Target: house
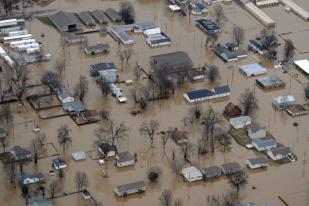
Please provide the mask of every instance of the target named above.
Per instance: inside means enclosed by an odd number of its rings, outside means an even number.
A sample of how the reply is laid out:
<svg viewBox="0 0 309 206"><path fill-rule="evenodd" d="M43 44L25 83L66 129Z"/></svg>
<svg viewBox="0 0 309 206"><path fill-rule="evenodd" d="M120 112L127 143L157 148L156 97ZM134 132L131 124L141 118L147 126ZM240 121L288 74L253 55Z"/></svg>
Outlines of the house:
<svg viewBox="0 0 309 206"><path fill-rule="evenodd" d="M216 87L212 89L206 89L196 90L184 93L184 97L189 103L193 103L201 101L209 100L219 98L226 97L230 96L230 90L228 85L223 85L225 86Z"/></svg>
<svg viewBox="0 0 309 206"><path fill-rule="evenodd" d="M57 169L62 169L67 167L67 163L62 159L60 158L56 158L52 160L52 165L55 169L59 170Z"/></svg>
<svg viewBox="0 0 309 206"><path fill-rule="evenodd" d="M242 112L242 111L239 106L235 105L231 102L229 102L226 106L223 113L225 117L226 116L228 118L233 118L241 116Z"/></svg>
<svg viewBox="0 0 309 206"><path fill-rule="evenodd" d="M85 189L83 190L81 191L83 192L81 192L84 199L87 200L92 198L92 197L89 191Z"/></svg>
<svg viewBox="0 0 309 206"><path fill-rule="evenodd" d="M134 33L141 33L145 31L150 29L157 28L157 26L152 22L148 21L144 21L144 22L135 23L133 29Z"/></svg>
<svg viewBox="0 0 309 206"><path fill-rule="evenodd" d="M295 67L300 70L307 76L309 76L309 60L307 59L302 59L304 60L300 60L294 61Z"/></svg>
<svg viewBox="0 0 309 206"><path fill-rule="evenodd" d="M220 166L224 175L228 175L241 171L241 167L239 163L235 162L231 162L229 163L223 164Z"/></svg>
<svg viewBox="0 0 309 206"><path fill-rule="evenodd" d="M63 105L63 109L64 111L69 113L78 114L84 111L85 111L85 109L84 105L80 102L67 102L69 103L64 103Z"/></svg>
<svg viewBox="0 0 309 206"><path fill-rule="evenodd" d="M28 203L27 206L53 206L53 204L51 200L49 199L31 199L27 201L29 202Z"/></svg>
<svg viewBox="0 0 309 206"><path fill-rule="evenodd" d="M232 46L233 43L228 43L224 45L218 45L213 48L214 53L225 62L229 62L239 60L239 59L247 57L247 51L239 49L236 45Z"/></svg>
<svg viewBox="0 0 309 206"><path fill-rule="evenodd" d="M72 153L72 158L77 161L79 160L83 160L86 159L86 155L84 151L80 151Z"/></svg>
<svg viewBox="0 0 309 206"><path fill-rule="evenodd" d="M13 146L15 147L11 148L10 152L10 156L14 161L18 161L30 159L32 156L31 151L28 150L19 146Z"/></svg>
<svg viewBox="0 0 309 206"><path fill-rule="evenodd" d="M89 71L91 76L95 77L100 75L99 72L100 71L110 71L107 73L113 73L117 72L117 68L114 63L100 63L96 64L90 65ZM108 72L104 72L102 73L106 73Z"/></svg>
<svg viewBox="0 0 309 206"><path fill-rule="evenodd" d="M251 158L246 160L246 166L251 169L264 168L266 168L268 165L267 160L266 158L261 156L262 157L257 157Z"/></svg>
<svg viewBox="0 0 309 206"><path fill-rule="evenodd" d="M99 113L95 110L86 110L82 112L81 111L80 115L84 121L89 122L96 122L101 120L102 119Z"/></svg>
<svg viewBox="0 0 309 206"><path fill-rule="evenodd" d="M181 174L188 182L192 182L201 180L203 179L203 175L200 170L199 171L196 167L192 166L191 167L183 168L181 172Z"/></svg>
<svg viewBox="0 0 309 206"><path fill-rule="evenodd" d="M124 152L120 153L117 153L115 158L116 160L116 165L119 167L123 167L133 165L135 164L135 159L133 155L128 152Z"/></svg>
<svg viewBox="0 0 309 206"><path fill-rule="evenodd" d="M294 105L287 106L285 110L287 113L294 117L297 116L305 115L309 112L308 111L303 105L299 104L292 104Z"/></svg>
<svg viewBox="0 0 309 206"><path fill-rule="evenodd" d="M6 132L4 128L0 128L0 140L3 139L5 139L7 136Z"/></svg>
<svg viewBox="0 0 309 206"><path fill-rule="evenodd" d="M264 55L268 52L267 51L261 44L254 40L249 40L248 48L253 51L258 53L262 55Z"/></svg>
<svg viewBox="0 0 309 206"><path fill-rule="evenodd" d="M23 185L24 185L40 182L44 182L45 180L45 178L42 173L37 173L30 175L28 175L24 172L22 172L21 175L20 180Z"/></svg>
<svg viewBox="0 0 309 206"><path fill-rule="evenodd" d="M262 88L265 89L269 89L284 88L285 86L285 82L278 77L276 76L273 76L269 77L263 77L256 79L256 83Z"/></svg>
<svg viewBox="0 0 309 206"><path fill-rule="evenodd" d="M279 148L273 149L268 151L267 154L271 159L275 161L280 160L291 157L292 155L293 157L293 154L289 147L281 147L283 148Z"/></svg>
<svg viewBox="0 0 309 206"><path fill-rule="evenodd" d="M185 131L181 131L175 130L173 131L172 131L171 135L171 139L177 144L181 146L184 146L188 144L188 135L187 137L188 133Z"/></svg>
<svg viewBox="0 0 309 206"><path fill-rule="evenodd" d="M94 26L96 25L95 21L92 17L89 12L85 11L83 12L77 13L77 15L83 23L87 26Z"/></svg>
<svg viewBox="0 0 309 206"><path fill-rule="evenodd" d="M134 27L134 24L130 24L132 25L115 25L111 27L111 33L117 40L118 38L118 43L122 42L122 43L126 45L130 45L135 43L134 39L131 38L127 33L127 31L131 31Z"/></svg>
<svg viewBox="0 0 309 206"><path fill-rule="evenodd" d="M98 146L99 147L98 149L100 153L106 157L112 157L116 155L117 149L115 145L111 145L107 143L103 143Z"/></svg>
<svg viewBox="0 0 309 206"><path fill-rule="evenodd" d="M88 41L88 37L83 35L69 34L69 35L65 37L65 41L68 43L77 43L86 42Z"/></svg>
<svg viewBox="0 0 309 206"><path fill-rule="evenodd" d="M151 34L153 35L148 35L146 39L146 43L152 47L162 46L166 45L170 45L171 44L171 40L167 35L162 32L161 33Z"/></svg>
<svg viewBox="0 0 309 206"><path fill-rule="evenodd" d="M115 84L114 83L110 83L112 84L109 84L109 88L112 94L112 95L116 97L119 103L123 103L127 101L127 97L124 96L123 91L122 89Z"/></svg>
<svg viewBox="0 0 309 206"><path fill-rule="evenodd" d="M122 19L120 15L116 10L112 8L109 8L105 10L105 14L114 22L120 22Z"/></svg>
<svg viewBox="0 0 309 206"><path fill-rule="evenodd" d="M272 35L267 35L263 38L265 38L265 42L267 42L269 48L274 47L282 45L281 44L278 39L274 34L270 34Z"/></svg>
<svg viewBox="0 0 309 206"><path fill-rule="evenodd" d="M191 68L193 69L189 70L189 75L191 80L193 81L204 80L205 78L205 71L200 70L195 68Z"/></svg>
<svg viewBox="0 0 309 206"><path fill-rule="evenodd" d="M128 195L138 193L146 192L146 185L144 181L136 181L138 182L127 183L129 184L119 185L114 188L114 190L115 194L120 197L126 197Z"/></svg>
<svg viewBox="0 0 309 206"><path fill-rule="evenodd" d="M242 65L239 67L240 72L246 75L247 77L261 75L267 73L267 69L258 64L254 63L256 64L252 64Z"/></svg>
<svg viewBox="0 0 309 206"><path fill-rule="evenodd" d="M276 109L281 110L287 108L287 107L292 105L295 104L295 98L293 96L287 95L289 96L279 96L272 99L272 104L275 108Z"/></svg>
<svg viewBox="0 0 309 206"><path fill-rule="evenodd" d="M264 137L260 138L252 139L252 144L255 148L256 150L260 152L263 151L270 150L277 147L278 146L276 140L274 138L268 137Z"/></svg>
<svg viewBox="0 0 309 206"><path fill-rule="evenodd" d="M197 19L199 20L195 20L195 25L205 32L208 33L217 33L221 32L221 30L219 26L212 21L207 19Z"/></svg>
<svg viewBox="0 0 309 206"><path fill-rule="evenodd" d="M108 22L108 18L104 12L105 11L99 10L95 10L91 12L91 14L98 23L103 24L107 24Z"/></svg>
<svg viewBox="0 0 309 206"><path fill-rule="evenodd" d="M68 90L64 87L60 87L57 93L58 93L58 98L62 103L63 104L67 103L71 103L75 101L74 97L72 96Z"/></svg>
<svg viewBox="0 0 309 206"><path fill-rule="evenodd" d="M162 69L166 71L168 73L179 72L185 70L190 70L193 66L192 60L191 59L186 52L178 51L179 52L175 52L153 56L150 57L150 62L155 68L156 69Z"/></svg>
<svg viewBox="0 0 309 206"><path fill-rule="evenodd" d="M246 130L248 135L251 139L254 139L266 137L267 133L266 127L261 127L259 124L255 123L251 123L251 124L246 126Z"/></svg>
<svg viewBox="0 0 309 206"><path fill-rule="evenodd" d="M91 46L87 46L85 47L84 52L89 55L91 54L92 55L99 53L108 53L110 52L110 48L109 44L98 44Z"/></svg>
<svg viewBox="0 0 309 206"><path fill-rule="evenodd" d="M191 14L194 15L202 15L208 13L208 9L207 8L204 4L200 3L196 3L190 2L191 10Z"/></svg>
<svg viewBox="0 0 309 206"><path fill-rule="evenodd" d="M113 69L104 69L106 70L102 70L98 72L100 77L104 80L104 82L109 84L109 86L117 81L118 76L117 75L117 70Z"/></svg>
<svg viewBox="0 0 309 206"><path fill-rule="evenodd" d="M212 166L207 168L202 169L203 179L205 180L214 178L218 177L222 175L222 169L220 167L216 166Z"/></svg>
<svg viewBox="0 0 309 206"><path fill-rule="evenodd" d="M82 23L80 21L74 13L60 11L50 16L49 17L50 21L56 26L59 31L64 32L70 32L78 30L81 30L83 27Z"/></svg>
<svg viewBox="0 0 309 206"><path fill-rule="evenodd" d="M250 125L252 121L251 118L252 117L246 116L239 116L241 117L230 118L229 122L231 126L235 129L239 129L243 128L248 125Z"/></svg>
<svg viewBox="0 0 309 206"><path fill-rule="evenodd" d="M277 0L257 0L256 2L255 0L255 5L260 8L262 8L274 6L279 5L279 1Z"/></svg>

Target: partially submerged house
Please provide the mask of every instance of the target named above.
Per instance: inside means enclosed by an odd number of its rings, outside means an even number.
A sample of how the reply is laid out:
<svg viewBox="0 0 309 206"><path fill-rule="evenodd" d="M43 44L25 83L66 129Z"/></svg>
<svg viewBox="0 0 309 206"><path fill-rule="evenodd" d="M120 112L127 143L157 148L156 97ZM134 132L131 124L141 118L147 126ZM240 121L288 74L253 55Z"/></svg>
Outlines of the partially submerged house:
<svg viewBox="0 0 309 206"><path fill-rule="evenodd" d="M208 9L207 8L204 4L200 3L196 3L190 2L191 12L192 15L201 15L206 14L208 13Z"/></svg>
<svg viewBox="0 0 309 206"><path fill-rule="evenodd" d="M258 53L262 55L265 55L267 52L267 50L258 42L254 40L249 40L248 48L254 52Z"/></svg>
<svg viewBox="0 0 309 206"><path fill-rule="evenodd" d="M77 35L72 33L65 37L65 41L68 43L75 43L86 42L88 41L88 37L84 35Z"/></svg>
<svg viewBox="0 0 309 206"><path fill-rule="evenodd" d="M230 118L229 122L231 126L235 129L240 129L245 127L246 126L251 124L252 122L251 117L247 116L239 116L241 117Z"/></svg>
<svg viewBox="0 0 309 206"><path fill-rule="evenodd" d="M56 170L65 168L67 167L67 163L61 158L56 158L52 160L52 164L53 168L57 169Z"/></svg>
<svg viewBox="0 0 309 206"><path fill-rule="evenodd" d="M257 157L251 158L246 160L246 166L251 169L264 168L265 168L268 166L267 159L265 157L259 156L261 157Z"/></svg>
<svg viewBox="0 0 309 206"><path fill-rule="evenodd" d="M278 77L276 76L273 76L269 77L263 77L256 79L256 82L261 88L266 89L271 89L284 88L285 86L285 82Z"/></svg>
<svg viewBox="0 0 309 206"><path fill-rule="evenodd" d="M98 148L99 152L106 157L111 157L115 156L117 151L117 147L114 145L112 145L107 143L103 143L99 145Z"/></svg>
<svg viewBox="0 0 309 206"><path fill-rule="evenodd" d="M28 203L27 206L53 206L53 204L51 200L49 199L31 199L27 201L29 202Z"/></svg>
<svg viewBox="0 0 309 206"><path fill-rule="evenodd" d="M260 75L265 74L267 73L267 69L258 64L254 63L256 64L252 64L242 65L239 67L240 72L244 74L248 77Z"/></svg>
<svg viewBox="0 0 309 206"><path fill-rule="evenodd" d="M117 153L115 157L116 161L116 165L119 167L123 167L133 165L135 164L135 159L133 155L131 153L127 152L123 152L121 153Z"/></svg>
<svg viewBox="0 0 309 206"><path fill-rule="evenodd" d="M278 145L275 139L270 137L264 137L260 138L252 139L252 144L257 151L262 152L260 151L265 151L270 150L277 147Z"/></svg>
<svg viewBox="0 0 309 206"><path fill-rule="evenodd" d="M110 48L109 44L95 44L97 45L87 46L86 46L84 50L86 54L90 55L91 54L93 55L99 53L108 53L110 52Z"/></svg>
<svg viewBox="0 0 309 206"><path fill-rule="evenodd" d="M241 116L242 112L242 111L239 106L234 104L231 102L230 102L225 106L224 113L223 111L224 116L228 118L229 120L229 118L233 118Z"/></svg>
<svg viewBox="0 0 309 206"><path fill-rule="evenodd" d="M75 101L74 97L72 96L74 95L71 95L67 88L66 88L62 86L58 89L57 95L58 93L58 98L61 102L63 104L67 103L71 103Z"/></svg>
<svg viewBox="0 0 309 206"><path fill-rule="evenodd" d="M226 97L230 96L230 90L228 85L223 85L225 86L216 87L212 89L206 89L196 90L184 93L184 97L189 103L193 103L201 101L209 100L219 98Z"/></svg>
<svg viewBox="0 0 309 206"><path fill-rule="evenodd" d="M220 166L224 175L228 175L241 171L241 167L239 163L235 162L231 162L229 163L223 164Z"/></svg>
<svg viewBox="0 0 309 206"><path fill-rule="evenodd" d="M96 25L95 21L92 17L89 12L85 11L77 13L77 15L82 22L87 26L94 26Z"/></svg>
<svg viewBox="0 0 309 206"><path fill-rule="evenodd" d="M84 151L78 151L73 153L72 154L72 158L77 161L81 160L85 160L86 159L86 155Z"/></svg>
<svg viewBox="0 0 309 206"><path fill-rule="evenodd" d="M89 71L91 76L95 77L100 75L99 71L106 71L103 73L113 73L113 75L116 71L117 73L117 68L114 63L99 63L91 65L90 66Z"/></svg>
<svg viewBox="0 0 309 206"><path fill-rule="evenodd" d="M183 168L181 172L181 174L188 182L192 182L201 180L203 179L203 175L201 171L195 167L194 166L190 166L192 167Z"/></svg>
<svg viewBox="0 0 309 206"><path fill-rule="evenodd" d="M27 150L28 149L23 148L20 146L13 146L15 147L11 148L10 153L10 157L15 161L20 161L30 159L32 156L31 151Z"/></svg>
<svg viewBox="0 0 309 206"><path fill-rule="evenodd" d="M288 114L294 117L297 116L305 115L309 112L308 111L303 105L299 104L292 104L294 105L287 106L285 110Z"/></svg>
<svg viewBox="0 0 309 206"><path fill-rule="evenodd" d="M82 23L80 21L74 13L60 11L50 16L49 17L50 21L56 26L59 31L64 32L72 32L77 30L81 30L83 27Z"/></svg>
<svg viewBox="0 0 309 206"><path fill-rule="evenodd" d="M114 22L118 22L122 21L122 19L120 15L115 9L111 8L107 8L105 11L105 14Z"/></svg>
<svg viewBox="0 0 309 206"><path fill-rule="evenodd" d="M64 111L69 113L72 114L78 114L85 111L85 109L84 105L80 102L69 102L67 103L63 103L63 109Z"/></svg>
<svg viewBox="0 0 309 206"><path fill-rule="evenodd" d="M114 192L115 192L117 196L122 197L126 197L128 195L137 193L141 193L146 192L146 185L144 181L136 181L138 182L134 182L122 185L119 185L114 188Z"/></svg>
<svg viewBox="0 0 309 206"><path fill-rule="evenodd" d="M220 177L222 174L222 169L220 167L216 166L210 166L212 167L208 167L201 170L203 175L203 179L205 180L212 179L218 177Z"/></svg>
<svg viewBox="0 0 309 206"><path fill-rule="evenodd" d="M291 157L292 155L293 157L293 154L289 147L283 147L274 149L268 151L267 154L271 159L275 161L280 160Z"/></svg>
<svg viewBox="0 0 309 206"><path fill-rule="evenodd" d="M292 105L296 102L294 97L290 95L286 96L279 96L272 99L272 104L275 108L276 109L281 110L287 108L287 107Z"/></svg>
<svg viewBox="0 0 309 206"><path fill-rule="evenodd" d="M127 33L127 32L132 30L134 27L133 23L132 25L115 25L111 27L111 34L117 39L118 39L119 44L121 41L124 45L128 45L133 44L135 43L134 39L131 38Z"/></svg>
<svg viewBox="0 0 309 206"><path fill-rule="evenodd" d="M238 48L238 46L233 43L228 43L224 45L218 45L213 48L214 53L219 57L225 62L229 62L238 60L242 58L244 58L248 56L247 51Z"/></svg>
<svg viewBox="0 0 309 206"><path fill-rule="evenodd" d="M29 175L24 172L22 172L21 175L20 180L23 185L24 185L40 182L44 182L45 180L45 178L43 174L41 173L37 173L30 175Z"/></svg>
<svg viewBox="0 0 309 206"><path fill-rule="evenodd" d="M108 18L104 12L105 11L99 10L95 10L91 12L91 14L98 23L103 24L107 24L108 22Z"/></svg>
<svg viewBox="0 0 309 206"><path fill-rule="evenodd" d="M215 23L212 21L208 19L197 19L199 20L195 20L195 22L196 26L197 26L203 31L207 33L217 33L221 32L221 30L219 26Z"/></svg>
<svg viewBox="0 0 309 206"><path fill-rule="evenodd" d="M259 124L255 123L250 123L252 124L248 125L245 127L248 135L251 139L254 139L266 137L267 133L267 131L266 127L261 127Z"/></svg>

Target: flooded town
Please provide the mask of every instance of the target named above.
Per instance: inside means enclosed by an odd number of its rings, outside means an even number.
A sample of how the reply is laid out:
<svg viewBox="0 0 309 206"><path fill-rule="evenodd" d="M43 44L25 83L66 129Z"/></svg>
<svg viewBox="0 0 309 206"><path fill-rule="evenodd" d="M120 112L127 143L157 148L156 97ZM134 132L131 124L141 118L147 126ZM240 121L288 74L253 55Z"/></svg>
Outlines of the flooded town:
<svg viewBox="0 0 309 206"><path fill-rule="evenodd" d="M309 206L309 0L0 0L0 206L62 206L66 205L87 206L303 206Z"/></svg>

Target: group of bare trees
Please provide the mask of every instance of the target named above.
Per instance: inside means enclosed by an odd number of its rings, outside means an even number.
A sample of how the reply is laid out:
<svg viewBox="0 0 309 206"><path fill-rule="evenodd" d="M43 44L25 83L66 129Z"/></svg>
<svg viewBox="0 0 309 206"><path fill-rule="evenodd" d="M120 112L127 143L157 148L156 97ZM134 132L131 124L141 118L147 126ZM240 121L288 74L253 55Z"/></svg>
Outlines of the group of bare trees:
<svg viewBox="0 0 309 206"><path fill-rule="evenodd" d="M120 2L119 7L119 12L124 23L127 24L131 24L135 22L135 10L131 2L126 1L124 2Z"/></svg>
<svg viewBox="0 0 309 206"><path fill-rule="evenodd" d="M184 206L184 204L182 200L183 199L178 198L174 200L173 199L173 195L171 190L165 189L161 194L159 198L159 202L160 206Z"/></svg>
<svg viewBox="0 0 309 206"><path fill-rule="evenodd" d="M221 77L219 69L216 65L209 65L211 66L206 66L204 67L205 69L207 79L211 84L217 82Z"/></svg>
<svg viewBox="0 0 309 206"><path fill-rule="evenodd" d="M255 96L254 92L249 89L246 89L244 93L241 94L239 101L241 107L243 112L243 115L250 115L254 114L255 111L259 108L258 105L258 101L256 97Z"/></svg>
<svg viewBox="0 0 309 206"><path fill-rule="evenodd" d="M65 151L72 143L72 137L70 135L71 129L67 126L69 125L64 124L60 126L61 127L57 129L57 139L59 144L62 149L63 153L63 155L65 155Z"/></svg>
<svg viewBox="0 0 309 206"><path fill-rule="evenodd" d="M154 138L160 126L159 122L156 120L150 120L150 121L142 123L139 130L141 135L145 137L145 138L149 138L151 147L152 149L154 146Z"/></svg>
<svg viewBox="0 0 309 206"><path fill-rule="evenodd" d="M84 100L89 90L89 81L86 76L82 75L81 74L78 81L74 87L74 96L78 98L80 100L78 101L84 102Z"/></svg>
<svg viewBox="0 0 309 206"><path fill-rule="evenodd" d="M46 141L46 136L45 134L40 132L41 133L37 133L36 137L30 141L30 149L32 153L34 160L34 164L37 164L38 160L40 155L44 155L47 152L45 147L44 146L44 145Z"/></svg>
<svg viewBox="0 0 309 206"><path fill-rule="evenodd" d="M134 54L134 50L131 48L127 48L129 49L119 50L117 54L122 66L124 66L124 64L125 62L127 66L128 65L131 58Z"/></svg>

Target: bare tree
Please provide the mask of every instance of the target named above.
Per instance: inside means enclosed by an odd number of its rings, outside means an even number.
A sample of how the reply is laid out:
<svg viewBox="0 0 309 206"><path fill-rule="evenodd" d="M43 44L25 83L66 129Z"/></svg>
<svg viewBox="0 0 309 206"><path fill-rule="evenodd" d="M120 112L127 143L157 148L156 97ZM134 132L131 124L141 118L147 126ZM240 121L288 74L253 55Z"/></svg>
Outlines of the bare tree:
<svg viewBox="0 0 309 206"><path fill-rule="evenodd" d="M184 206L184 203L182 199L180 198L178 198L173 201L173 206Z"/></svg>
<svg viewBox="0 0 309 206"><path fill-rule="evenodd" d="M236 192L237 196L238 196L240 189L246 187L246 186L248 183L248 177L244 170L237 172L230 175L229 178L229 183L231 186L231 187L236 189Z"/></svg>
<svg viewBox="0 0 309 206"><path fill-rule="evenodd" d="M80 171L76 171L74 179L75 184L78 192L81 192L84 188L89 186L89 181L87 176L85 172Z"/></svg>
<svg viewBox="0 0 309 206"><path fill-rule="evenodd" d="M184 160L190 163L191 161L190 159L195 156L196 156L197 152L196 154L197 151L195 146L191 143L188 143L184 145L181 148L181 150L183 157Z"/></svg>
<svg viewBox="0 0 309 206"><path fill-rule="evenodd" d="M111 120L108 122L102 127L95 129L94 133L96 138L96 139L94 142L95 145L98 145L102 143L110 143L113 145L115 145L116 141L118 141L127 137L128 137L128 133L129 129L125 126L124 122L121 122L119 125L112 120Z"/></svg>
<svg viewBox="0 0 309 206"><path fill-rule="evenodd" d="M53 84L54 86L56 79L57 81L57 74L51 71L48 71L44 73L41 79L41 83L44 85L48 86L50 90L50 95L52 95Z"/></svg>
<svg viewBox="0 0 309 206"><path fill-rule="evenodd" d="M171 167L173 172L177 175L179 175L184 165L184 162L182 156L176 155L174 151L173 152L175 156L172 162L171 163Z"/></svg>
<svg viewBox="0 0 309 206"><path fill-rule="evenodd" d="M231 140L231 136L225 133L226 134L219 135L218 138L221 145L223 145L223 152L230 151L232 149L231 144L232 144Z"/></svg>
<svg viewBox="0 0 309 206"><path fill-rule="evenodd" d="M82 75L81 74L77 83L74 88L74 96L78 97L81 102L84 102L84 99L87 94L89 90L89 80L85 77L87 76Z"/></svg>
<svg viewBox="0 0 309 206"><path fill-rule="evenodd" d="M11 110L10 104L2 104L1 107L1 111L0 115L1 121L2 123L3 119L6 123L7 124L11 123L12 121L13 123L14 118L13 114Z"/></svg>
<svg viewBox="0 0 309 206"><path fill-rule="evenodd" d="M241 94L239 102L243 112L243 115L250 115L254 113L258 108L258 100L256 98L254 93L250 89L246 89L244 93Z"/></svg>
<svg viewBox="0 0 309 206"><path fill-rule="evenodd" d="M217 81L217 80L221 78L220 72L217 66L213 65L211 65L206 72L207 78L210 83L213 83Z"/></svg>
<svg viewBox="0 0 309 206"><path fill-rule="evenodd" d="M131 24L135 22L135 11L133 6L131 2L123 1L125 2L120 2L119 7L119 12L125 24Z"/></svg>
<svg viewBox="0 0 309 206"><path fill-rule="evenodd" d="M145 138L149 138L151 142L151 147L155 146L153 145L154 141L154 137L160 126L159 122L156 120L151 120L148 122L143 122L141 125L139 130L141 135L143 135Z"/></svg>
<svg viewBox="0 0 309 206"><path fill-rule="evenodd" d="M124 52L120 50L117 52L117 55L120 61L121 61L121 65L124 66L125 56Z"/></svg>
<svg viewBox="0 0 309 206"><path fill-rule="evenodd" d="M204 130L206 137L207 141L208 139L210 140L211 152L214 153L215 141L215 135L214 137L215 128L220 125L223 124L224 119L222 114L215 111L214 111L212 107L210 106L206 111L204 114L203 119L204 126Z"/></svg>
<svg viewBox="0 0 309 206"><path fill-rule="evenodd" d="M225 17L224 11L222 6L220 5L222 4L215 4L214 7L214 16L216 23L220 23Z"/></svg>
<svg viewBox="0 0 309 206"><path fill-rule="evenodd" d="M37 164L39 156L41 153L41 152L45 151L43 149L43 145L40 141L38 137L37 135L37 137L31 140L30 143L30 149L32 152L33 157L34 159L34 163Z"/></svg>
<svg viewBox="0 0 309 206"><path fill-rule="evenodd" d="M161 206L172 206L173 200L172 196L172 192L169 190L165 189L161 194L159 198L159 202Z"/></svg>
<svg viewBox="0 0 309 206"><path fill-rule="evenodd" d="M132 48L128 48L130 49L127 49L123 51L127 66L129 63L129 61L134 54L134 50Z"/></svg>
<svg viewBox="0 0 309 206"><path fill-rule="evenodd" d="M6 149L9 145L9 141L7 137L5 138L1 138L0 143L3 149L3 153L7 152L6 151Z"/></svg>
<svg viewBox="0 0 309 206"><path fill-rule="evenodd" d="M205 45L207 49L209 47L209 43L211 48L212 47L214 46L216 41L217 41L218 37L219 36L215 33L209 33L207 36L206 43Z"/></svg>
<svg viewBox="0 0 309 206"><path fill-rule="evenodd" d="M59 58L61 59L57 59L55 63L55 71L59 78L60 79L64 78L63 77L63 74L65 70L66 66L65 63L65 59L63 58Z"/></svg>
<svg viewBox="0 0 309 206"><path fill-rule="evenodd" d="M217 195L207 196L207 205L212 206L223 206L232 205L234 198L232 194L223 194L221 195Z"/></svg>
<svg viewBox="0 0 309 206"><path fill-rule="evenodd" d="M169 128L166 132L162 133L161 132L161 136L162 144L165 152L165 147L168 141L171 137L172 134L174 130L173 128Z"/></svg>
<svg viewBox="0 0 309 206"><path fill-rule="evenodd" d="M307 83L304 88L305 97L308 101L309 99L309 83Z"/></svg>
<svg viewBox="0 0 309 206"><path fill-rule="evenodd" d="M244 30L243 28L236 25L233 26L232 34L232 38L236 43L239 48L240 44L244 41Z"/></svg>
<svg viewBox="0 0 309 206"><path fill-rule="evenodd" d="M65 149L69 147L70 146L72 142L72 137L71 139L70 133L71 129L67 126L69 125L63 124L65 125L61 125L60 128L57 129L57 137L59 145L61 146L63 151L63 155L65 155Z"/></svg>
<svg viewBox="0 0 309 206"><path fill-rule="evenodd" d="M285 59L293 59L294 54L295 50L295 48L294 44L292 40L289 39L285 41L284 51L284 55Z"/></svg>
<svg viewBox="0 0 309 206"><path fill-rule="evenodd" d="M54 199L56 194L60 191L59 184L57 180L53 180L49 185L48 187L48 191L50 195L50 198L53 200Z"/></svg>
<svg viewBox="0 0 309 206"><path fill-rule="evenodd" d="M150 182L154 182L157 181L160 176L161 176L162 172L161 168L158 166L153 166L149 168L147 172L147 176L150 181Z"/></svg>
<svg viewBox="0 0 309 206"><path fill-rule="evenodd" d="M11 185L15 187L16 187L16 179L18 175L17 174L17 170L15 162L12 160L10 160L10 162L6 164L3 164L3 168L6 174L7 175Z"/></svg>
<svg viewBox="0 0 309 206"><path fill-rule="evenodd" d="M136 66L134 68L133 75L134 73L135 80L139 80L142 74L141 68L140 67L136 61Z"/></svg>
<svg viewBox="0 0 309 206"><path fill-rule="evenodd" d="M100 78L96 80L97 85L98 85L102 92L103 96L107 97L108 93L109 95L110 89L109 84L104 78Z"/></svg>

